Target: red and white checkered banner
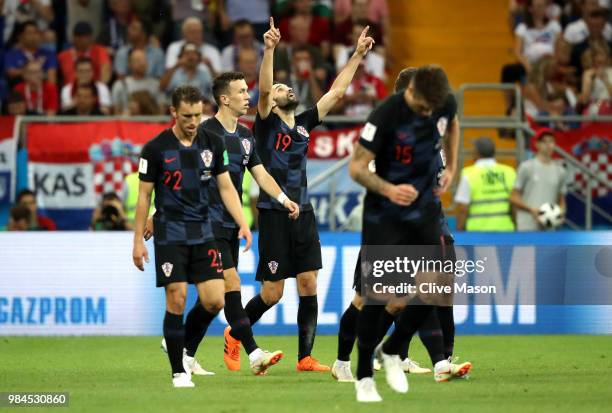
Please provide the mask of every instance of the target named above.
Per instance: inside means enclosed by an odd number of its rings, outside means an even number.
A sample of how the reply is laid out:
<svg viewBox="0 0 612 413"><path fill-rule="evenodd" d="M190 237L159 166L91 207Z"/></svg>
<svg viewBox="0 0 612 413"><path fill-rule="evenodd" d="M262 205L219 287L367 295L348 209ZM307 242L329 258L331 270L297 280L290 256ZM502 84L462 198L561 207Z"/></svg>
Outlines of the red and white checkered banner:
<svg viewBox="0 0 612 413"><path fill-rule="evenodd" d="M17 141L18 137L14 128L15 120L13 116L0 116L0 204L10 204L13 202L15 195L16 169L16 159Z"/></svg>
<svg viewBox="0 0 612 413"><path fill-rule="evenodd" d="M586 126L564 132L558 132L556 135L556 143L575 157L599 177L608 182L612 182L612 124L608 123L591 123ZM608 189L597 180L593 178L589 178L577 170L572 183L572 187L586 195L587 188L587 180L590 180L593 197L604 197L608 195Z"/></svg>
<svg viewBox="0 0 612 413"><path fill-rule="evenodd" d="M53 216L53 210L71 210L75 213L89 214L95 206L101 195L107 192L122 192L125 175L135 171L142 145L171 124L167 123L158 123L108 120L96 122L32 124L28 126L27 134L29 187L37 192L39 206Z"/></svg>

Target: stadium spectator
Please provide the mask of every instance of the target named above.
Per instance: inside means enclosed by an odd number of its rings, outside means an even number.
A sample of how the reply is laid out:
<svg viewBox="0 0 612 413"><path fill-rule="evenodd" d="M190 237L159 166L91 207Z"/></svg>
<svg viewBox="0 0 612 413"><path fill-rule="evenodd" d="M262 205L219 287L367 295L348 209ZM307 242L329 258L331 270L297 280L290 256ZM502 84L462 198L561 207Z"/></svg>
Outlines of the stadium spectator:
<svg viewBox="0 0 612 413"><path fill-rule="evenodd" d="M30 218L28 228L30 230L39 230L56 231L56 224L52 219L38 214L37 205L36 194L32 191L28 189L24 189L17 194L16 205L24 206L30 210Z"/></svg>
<svg viewBox="0 0 612 413"><path fill-rule="evenodd" d="M92 214L91 229L97 231L123 231L131 229L131 227L128 223L125 213L122 201L116 193L112 192L104 194L101 201Z"/></svg>
<svg viewBox="0 0 612 413"><path fill-rule="evenodd" d="M386 97L388 93L383 80L366 71L364 59L360 63L351 83L346 90L344 97L341 103L343 114L347 116L358 117L367 116L378 103Z"/></svg>
<svg viewBox="0 0 612 413"><path fill-rule="evenodd" d="M233 43L224 48L221 55L223 71L233 71L238 70L238 58L240 51L244 49L253 50L255 53L257 61L257 66L259 66L263 53L263 46L260 42L256 40L254 30L251 24L246 20L240 20L234 23L233 32Z"/></svg>
<svg viewBox="0 0 612 413"><path fill-rule="evenodd" d="M5 0L0 3L0 8L4 21L4 29L2 33L4 43L8 43L13 35L16 27L23 23L31 21L42 33L46 40L52 40L53 33L48 33L51 23L53 22L54 16L51 0L31 0L27 1L11 0Z"/></svg>
<svg viewBox="0 0 612 413"><path fill-rule="evenodd" d="M132 17L132 12L130 0L108 0L108 7L110 11L110 18L108 18L103 26L99 36L97 42L107 47L110 55L113 57L118 49L127 43L127 29L129 22Z"/></svg>
<svg viewBox="0 0 612 413"><path fill-rule="evenodd" d="M202 29L204 33L205 38L209 39L213 39L213 32L211 29L215 27L214 14L211 8L211 2L205 1L183 0L174 0L170 2L171 4L171 12L173 24L172 35L173 39L179 38L184 32L184 23L188 18L193 18L203 23Z"/></svg>
<svg viewBox="0 0 612 413"><path fill-rule="evenodd" d="M298 19L303 21L306 31L308 43L319 48L324 58L329 57L331 50L331 29L329 19L312 14L312 0L293 0L292 5L293 9L293 13L280 21L279 27L284 42L293 42L294 30L291 30L290 26L294 20Z"/></svg>
<svg viewBox="0 0 612 413"><path fill-rule="evenodd" d="M515 31L515 54L518 60L529 73L532 65L544 56L549 55L554 55L555 47L556 43L561 32L561 27L557 21L549 19L546 15L546 0L528 0L525 18L525 22L518 25Z"/></svg>
<svg viewBox="0 0 612 413"><path fill-rule="evenodd" d="M103 45L93 43L92 29L91 24L84 22L78 22L75 26L73 32L73 47L67 49L58 54L58 59L64 85L74 82L76 78L75 69L75 64L76 60L82 57L88 57L93 65L94 77L94 81L99 81L106 84L110 81L112 73L111 62L107 49Z"/></svg>
<svg viewBox="0 0 612 413"><path fill-rule="evenodd" d="M6 114L14 116L21 115L36 115L36 112L27 110L26 100L22 93L15 91L9 92L6 102Z"/></svg>
<svg viewBox="0 0 612 413"><path fill-rule="evenodd" d="M248 89L249 97L249 109L248 114L253 115L257 112L257 103L259 99L258 76L258 57L257 52L253 49L240 49L238 57L238 64L237 71L238 71L244 74Z"/></svg>
<svg viewBox="0 0 612 413"><path fill-rule="evenodd" d="M130 116L147 116L160 115L160 109L158 104L155 99L147 90L141 90L131 93L129 100L128 107L128 112Z"/></svg>
<svg viewBox="0 0 612 413"><path fill-rule="evenodd" d="M376 42L376 48L380 49L386 43L385 36L389 30L389 13L387 0L336 0L334 3L334 43L348 46L353 44L351 35L354 31L353 25L360 21L371 27L369 31Z"/></svg>
<svg viewBox="0 0 612 413"><path fill-rule="evenodd" d="M9 219L7 229L9 231L26 231L29 229L29 225L31 212L26 206L22 205L15 205L10 209Z"/></svg>
<svg viewBox="0 0 612 413"><path fill-rule="evenodd" d="M515 227L512 215L512 210L509 199L516 177L516 171L510 166L497 163L495 159L495 143L489 137L481 137L474 142L474 153L475 161L474 165L467 167L462 170L460 181L454 198L456 205L457 229L461 231L514 231Z"/></svg>
<svg viewBox="0 0 612 413"><path fill-rule="evenodd" d="M269 0L251 0L247 2L240 0L223 0L219 8L219 17L220 29L224 34L224 41L228 41L232 34L232 28L235 28L237 23L241 21L246 21L251 24L255 34L255 38L259 39L263 38L263 34L267 31L270 14Z"/></svg>
<svg viewBox="0 0 612 413"><path fill-rule="evenodd" d="M148 65L147 70L147 76L160 78L165 72L165 57L163 51L157 46L151 43L150 39L152 27L149 22L136 17L131 20L128 26L127 35L128 44L121 47L117 52L114 61L114 71L117 76L123 77L129 74L128 65L128 56L131 49L141 49L145 51L147 58Z"/></svg>
<svg viewBox="0 0 612 413"><path fill-rule="evenodd" d="M606 20L605 13L596 10L587 15L585 19L586 25L588 29L588 34L584 40L577 44L571 45L570 64L576 68L576 73L579 79L581 79L583 72L582 57L585 52L589 49L591 45L598 43L604 43L608 45L608 47L612 48L612 42L605 37Z"/></svg>
<svg viewBox="0 0 612 413"><path fill-rule="evenodd" d="M98 102L97 89L94 84L81 84L76 87L74 99L74 106L71 108L62 112L61 115L84 116L99 116L104 114L100 109Z"/></svg>
<svg viewBox="0 0 612 413"><path fill-rule="evenodd" d="M555 47L562 29L558 22L554 20L550 20L546 15L546 9L547 5L546 0L527 0L525 12L525 21L518 25L515 30L515 44L514 53L519 63L505 65L502 70L502 83L509 83L524 82L526 75L532 70L532 65L545 56L550 55L555 55ZM514 107L514 94L511 90L504 93L507 109L507 113L511 113Z"/></svg>
<svg viewBox="0 0 612 413"><path fill-rule="evenodd" d="M323 95L324 82L317 74L317 69L315 65L315 60L311 54L310 48L306 46L298 46L291 49L291 63L290 70L286 78L282 77L287 73L282 70L283 76L280 75L278 71L275 71L275 81L283 82L292 88L299 101L299 104L295 112L301 112L313 106Z"/></svg>
<svg viewBox="0 0 612 413"><path fill-rule="evenodd" d="M176 66L183 45L188 42L194 44L199 48L201 56L201 60L208 68L213 75L222 71L221 55L216 47L205 42L204 29L201 21L197 18L193 17L189 17L183 22L182 29L182 39L174 42L169 45L166 51L166 70L170 69Z"/></svg>
<svg viewBox="0 0 612 413"><path fill-rule="evenodd" d="M518 24L524 21L524 12L526 0L509 0L509 14L511 31L513 32ZM561 19L563 12L563 10L560 5L556 3L552 0L547 0L546 13L546 17L551 20L555 20L561 24Z"/></svg>
<svg viewBox="0 0 612 413"><path fill-rule="evenodd" d="M213 103L214 101L207 98L202 99L203 108L203 112L202 110L203 118L206 119L215 115L216 111L216 105Z"/></svg>
<svg viewBox="0 0 612 413"><path fill-rule="evenodd" d="M291 19L290 29L292 40L290 43L281 43L275 52L274 59L274 77L276 82L289 82L291 77L294 76L292 62L294 54L297 49L307 50L310 56L312 65L316 79L323 84L327 78L327 71L325 68L325 63L322 55L319 49L308 43L308 27L305 20L301 18Z"/></svg>
<svg viewBox="0 0 612 413"><path fill-rule="evenodd" d="M353 24L350 42L351 47L340 44L334 46L335 63L336 71L339 72L346 64L351 55L354 53L354 46L361 33L366 25L363 21ZM374 51L370 51L366 56L365 61L365 69L368 73L377 77L383 80L386 79L385 68L385 59L378 53Z"/></svg>
<svg viewBox="0 0 612 413"><path fill-rule="evenodd" d="M31 60L26 63L23 73L24 81L16 85L14 90L21 93L26 100L26 104L27 110L40 115L54 116L57 112L59 107L58 102L58 92L55 84L44 79L43 67L39 61Z"/></svg>
<svg viewBox="0 0 612 413"><path fill-rule="evenodd" d="M567 25L563 34L563 39L570 44L575 45L581 43L586 40L590 33L591 29L591 25L589 21L603 16L604 22L603 21L604 26L602 32L604 37L608 42L612 41L612 25L606 21L609 11L607 2L600 4L600 0L583 0L581 5L582 11L582 18Z"/></svg>
<svg viewBox="0 0 612 413"><path fill-rule="evenodd" d="M610 50L606 44L602 43L594 43L583 55L583 65L586 69L583 73L581 101L587 108L588 113L594 115L599 114L601 105L605 105L609 107L612 94L612 67L610 59Z"/></svg>
<svg viewBox="0 0 612 413"><path fill-rule="evenodd" d="M523 90L525 113L532 117L536 116L540 113L549 111L549 101L552 96L558 92L565 92L565 85L559 82L557 75L557 62L553 56L546 56L533 65L532 69L527 78L527 81Z"/></svg>
<svg viewBox="0 0 612 413"><path fill-rule="evenodd" d="M66 25L65 29L67 33L67 42L69 43L73 42L72 35L74 27L78 22L88 22L92 28L92 34L94 39L98 39L101 32L105 7L105 0L66 0Z"/></svg>
<svg viewBox="0 0 612 413"><path fill-rule="evenodd" d="M75 70L75 81L67 84L62 87L60 96L61 98L61 107L64 112L74 107L74 96L76 92L76 87L80 85L94 85L96 89L96 95L100 111L105 114L109 114L112 106L111 94L107 85L99 81L94 81L94 71L91 59L87 57L80 57L74 62Z"/></svg>
<svg viewBox="0 0 612 413"><path fill-rule="evenodd" d="M332 0L312 0L312 4L311 8L314 15L322 17L330 20L331 21L333 13L332 6ZM275 22L277 19L276 15L280 18L292 15L294 12L293 4L295 0L276 0L272 2L273 4L273 14L275 17Z"/></svg>
<svg viewBox="0 0 612 413"><path fill-rule="evenodd" d="M160 83L159 79L147 76L147 60L145 52L139 49L133 49L128 57L129 71L131 74L122 79L119 79L114 82L111 93L115 114L119 114L128 115L128 110L129 96L134 92L144 90L152 94L160 106L163 102L163 96L159 88Z"/></svg>
<svg viewBox="0 0 612 413"><path fill-rule="evenodd" d="M9 86L12 86L22 80L24 68L27 62L32 61L38 61L42 66L46 79L52 83L56 83L57 79L57 61L54 54L40 47L41 43L41 33L34 21L27 21L19 26L17 36L18 40L14 48L7 51L4 56L4 66Z"/></svg>
<svg viewBox="0 0 612 413"><path fill-rule="evenodd" d="M555 136L553 131L549 129L540 129L534 138L537 151L535 158L526 161L520 164L513 190L510 197L510 201L516 209L516 227L518 231L537 231L541 229L537 219L539 207L545 203L558 204L565 212L565 195L567 191L567 173L562 165L552 159L555 142Z"/></svg>
<svg viewBox="0 0 612 413"><path fill-rule="evenodd" d="M178 62L175 66L166 72L160 81L160 89L165 91L168 99L175 88L181 85L188 85L196 87L200 90L205 97L212 98L212 75L206 66L200 63L202 59L200 50L195 43L183 43Z"/></svg>

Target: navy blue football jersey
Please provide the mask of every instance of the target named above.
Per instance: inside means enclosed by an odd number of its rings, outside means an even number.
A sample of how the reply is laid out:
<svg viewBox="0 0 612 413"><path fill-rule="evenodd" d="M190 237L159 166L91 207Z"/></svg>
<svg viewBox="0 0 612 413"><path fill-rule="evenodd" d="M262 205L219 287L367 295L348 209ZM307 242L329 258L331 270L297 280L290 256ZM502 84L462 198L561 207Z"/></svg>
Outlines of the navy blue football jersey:
<svg viewBox="0 0 612 413"><path fill-rule="evenodd" d="M222 139L217 136L198 133L191 146L187 147L181 144L170 128L165 130L144 145L142 152L139 167L140 180L154 183L155 197L154 240L158 245L179 244L194 245L214 240L209 213L209 186L213 177L227 171L228 158Z"/></svg>
<svg viewBox="0 0 612 413"><path fill-rule="evenodd" d="M228 155L229 163L227 167L232 181L241 201L242 199L242 185L245 169L246 167L250 169L262 163L255 149L255 143L252 132L245 126L238 124L236 131L232 133L226 130L216 117L212 117L204 122L199 127L201 133L208 135L214 135L223 141ZM212 179L209 190L211 199L210 209L210 213L213 225L220 225L226 228L236 228L237 225L232 217L223 204L217 185L216 179Z"/></svg>
<svg viewBox="0 0 612 413"><path fill-rule="evenodd" d="M407 207L396 205L385 197L368 191L364 203L364 216L371 221L376 221L379 216L392 216L403 221L421 220L434 215L440 210L440 201L432 191L437 184L443 167L440 153L444 136L456 113L457 107L454 97L450 94L443 106L429 117L423 117L412 111L406 103L402 91L385 99L382 104L371 113L361 133L359 141L361 145L375 154L376 174L393 184L412 184L420 193L415 202Z"/></svg>
<svg viewBox="0 0 612 413"><path fill-rule="evenodd" d="M312 210L307 189L307 178L306 171L308 146L310 138L310 131L320 124L317 107L313 106L295 117L295 125L291 129L275 112L270 112L267 118L263 120L257 113L253 127L257 145L257 150L266 169L290 199L299 204L302 211ZM279 203L263 191L260 191L257 207L261 209L272 209L285 210L284 206Z"/></svg>

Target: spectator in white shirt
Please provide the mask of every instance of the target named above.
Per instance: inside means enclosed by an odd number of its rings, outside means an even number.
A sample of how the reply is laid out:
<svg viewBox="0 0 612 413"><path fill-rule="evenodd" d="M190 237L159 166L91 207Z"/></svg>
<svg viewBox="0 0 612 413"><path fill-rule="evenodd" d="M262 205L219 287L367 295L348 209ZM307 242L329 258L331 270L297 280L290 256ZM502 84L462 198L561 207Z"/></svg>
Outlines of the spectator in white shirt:
<svg viewBox="0 0 612 413"><path fill-rule="evenodd" d="M91 59L86 57L80 57L75 62L75 72L76 78L75 82L69 83L63 86L61 90L61 107L62 111L66 111L74 107L75 104L74 97L76 93L76 88L81 85L94 85L97 91L97 98L100 111L105 114L109 114L112 104L110 91L107 85L98 81L94 83L94 74L93 65Z"/></svg>
<svg viewBox="0 0 612 413"><path fill-rule="evenodd" d="M609 4L606 2L602 2L599 0L583 0L582 5L582 18L566 26L563 36L564 40L570 44L575 45L585 41L589 35L589 29L587 21L591 16L592 14L605 13L609 13ZM612 25L606 22L603 33L604 37L608 42L612 41Z"/></svg>
<svg viewBox="0 0 612 413"><path fill-rule="evenodd" d="M112 88L112 98L115 114L121 114L125 115L129 114L128 110L129 98L132 93L141 90L145 90L152 94L159 104L163 103L163 96L160 92L159 83L159 79L146 76L147 70L147 59L145 51L140 49L133 49L128 57L129 65L129 75L124 78L116 80Z"/></svg>
<svg viewBox="0 0 612 413"><path fill-rule="evenodd" d="M176 66L182 47L186 42L193 43L199 48L202 58L202 62L207 66L213 75L219 73L223 70L221 60L221 55L216 47L205 42L204 35L204 29L201 21L197 18L193 17L189 17L183 22L182 29L183 39L174 42L169 45L166 51L166 69L170 69Z"/></svg>

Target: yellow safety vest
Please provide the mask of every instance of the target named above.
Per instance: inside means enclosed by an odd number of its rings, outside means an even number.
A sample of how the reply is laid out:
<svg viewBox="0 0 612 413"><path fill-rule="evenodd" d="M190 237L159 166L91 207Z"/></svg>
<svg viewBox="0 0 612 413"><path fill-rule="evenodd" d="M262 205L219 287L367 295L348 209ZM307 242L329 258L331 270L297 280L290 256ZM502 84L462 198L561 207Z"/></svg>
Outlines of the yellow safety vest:
<svg viewBox="0 0 612 413"><path fill-rule="evenodd" d="M124 200L124 205L126 217L130 222L134 222L138 198L139 184L139 174L137 171L126 176L124 182L125 187L127 193ZM154 203L155 195L153 191L151 199L151 205L149 211L150 216L154 211Z"/></svg>
<svg viewBox="0 0 612 413"><path fill-rule="evenodd" d="M473 165L464 169L463 173L467 179L471 190L470 202L466 225L466 231L514 231L514 224L511 218L511 211L509 199L516 177L516 172L512 167L501 164L482 166Z"/></svg>

